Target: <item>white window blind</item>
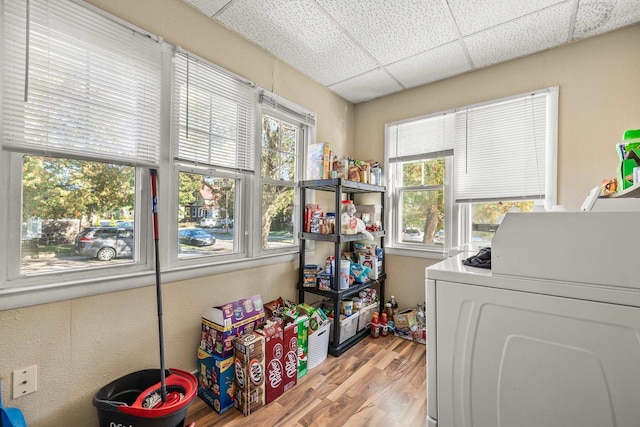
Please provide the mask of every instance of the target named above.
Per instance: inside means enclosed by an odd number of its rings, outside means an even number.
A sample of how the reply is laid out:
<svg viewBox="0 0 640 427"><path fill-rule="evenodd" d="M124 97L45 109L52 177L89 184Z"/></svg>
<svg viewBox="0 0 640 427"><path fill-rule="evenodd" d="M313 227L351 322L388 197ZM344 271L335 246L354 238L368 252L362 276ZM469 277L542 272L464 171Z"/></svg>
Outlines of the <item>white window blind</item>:
<svg viewBox="0 0 640 427"><path fill-rule="evenodd" d="M243 171L255 171L255 108L257 101L257 90L254 85L228 73L208 62L179 49L174 56L174 104L178 135L177 158L179 160Z"/></svg>
<svg viewBox="0 0 640 427"><path fill-rule="evenodd" d="M454 192L455 202L469 202L526 199L544 199L549 189L548 184L555 181L555 176L551 176L551 160L555 161L555 144L557 132L557 87L542 91L484 105L468 107L456 113L456 123Z"/></svg>
<svg viewBox="0 0 640 427"><path fill-rule="evenodd" d="M161 44L154 38L88 7L70 1L24 0L5 0L3 12L3 120L2 124L3 148L10 150L122 162L129 164L154 165L159 164L160 122Z"/></svg>
<svg viewBox="0 0 640 427"><path fill-rule="evenodd" d="M260 102L264 105L283 114L300 123L309 126L316 126L316 115L314 112L307 110L300 106L284 99L272 93L265 91L264 90L260 96Z"/></svg>
<svg viewBox="0 0 640 427"><path fill-rule="evenodd" d="M391 125L389 129L389 162L393 163L410 161L452 155L455 138L455 122L453 114L437 114L439 115L409 121Z"/></svg>

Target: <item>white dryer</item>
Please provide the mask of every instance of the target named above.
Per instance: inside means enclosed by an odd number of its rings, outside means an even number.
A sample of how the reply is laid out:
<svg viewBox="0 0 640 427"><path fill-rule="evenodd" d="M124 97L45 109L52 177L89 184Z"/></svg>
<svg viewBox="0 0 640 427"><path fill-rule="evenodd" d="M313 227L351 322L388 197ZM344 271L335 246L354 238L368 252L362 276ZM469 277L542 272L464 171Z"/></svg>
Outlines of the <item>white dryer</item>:
<svg viewBox="0 0 640 427"><path fill-rule="evenodd" d="M555 212L508 214L492 240L492 270L465 267L461 262L470 253L463 253L426 269L428 342L427 347L427 425L433 427L640 427L640 274L636 268L640 245L640 212Z"/></svg>

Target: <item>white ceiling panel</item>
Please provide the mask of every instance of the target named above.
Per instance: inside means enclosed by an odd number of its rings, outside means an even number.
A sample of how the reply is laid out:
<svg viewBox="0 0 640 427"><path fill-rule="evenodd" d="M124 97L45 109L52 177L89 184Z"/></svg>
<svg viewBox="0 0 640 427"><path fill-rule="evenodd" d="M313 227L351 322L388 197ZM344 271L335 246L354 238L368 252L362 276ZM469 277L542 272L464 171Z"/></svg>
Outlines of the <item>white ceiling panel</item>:
<svg viewBox="0 0 640 427"><path fill-rule="evenodd" d="M237 33L354 103L374 98L566 44L570 41L597 35L640 22L640 0L184 0Z"/></svg>
<svg viewBox="0 0 640 427"><path fill-rule="evenodd" d="M330 85L374 68L378 65L332 22L327 16L319 11L315 3L310 0L267 0L236 0L215 17L222 23L324 85Z"/></svg>
<svg viewBox="0 0 640 427"><path fill-rule="evenodd" d="M221 9L228 3L232 0L185 0L191 4L202 12L206 15L211 17Z"/></svg>
<svg viewBox="0 0 640 427"><path fill-rule="evenodd" d="M497 0L448 0L448 3L462 35L466 36L515 19L567 0L517 0L513 1ZM569 0L570 3L578 0Z"/></svg>
<svg viewBox="0 0 640 427"><path fill-rule="evenodd" d="M369 72L345 81L329 86L330 89L345 98L351 100L355 103L373 99L391 93L400 91L404 88L386 72L382 69L376 69Z"/></svg>
<svg viewBox="0 0 640 427"><path fill-rule="evenodd" d="M543 10L475 34L464 39L475 67L484 67L547 49L567 41L572 3L563 3Z"/></svg>
<svg viewBox="0 0 640 427"><path fill-rule="evenodd" d="M640 0L631 1L625 0L580 0L577 13L574 34L574 40L593 36L607 32L640 21Z"/></svg>
<svg viewBox="0 0 640 427"><path fill-rule="evenodd" d="M388 71L400 81L406 88L413 87L436 81L466 72L472 69L460 41L456 41L438 47L392 64L386 67Z"/></svg>
<svg viewBox="0 0 640 427"><path fill-rule="evenodd" d="M330 14L333 19L382 65L386 65L449 42L458 38L455 26L444 1L404 0L345 0L341 1L329 0L316 0L318 4Z"/></svg>

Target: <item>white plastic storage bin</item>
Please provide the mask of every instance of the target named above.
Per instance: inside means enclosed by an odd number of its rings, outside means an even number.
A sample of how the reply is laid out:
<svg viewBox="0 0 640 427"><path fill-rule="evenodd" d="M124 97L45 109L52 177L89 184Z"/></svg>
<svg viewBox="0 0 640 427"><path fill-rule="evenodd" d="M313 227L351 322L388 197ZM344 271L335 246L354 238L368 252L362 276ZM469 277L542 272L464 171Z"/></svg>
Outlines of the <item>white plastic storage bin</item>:
<svg viewBox="0 0 640 427"><path fill-rule="evenodd" d="M357 332L365 328L370 324L372 317L374 311L378 311L379 306L377 302L376 302L359 309L359 316L357 328Z"/></svg>
<svg viewBox="0 0 640 427"><path fill-rule="evenodd" d="M311 369L318 365L324 360L326 359L328 352L330 324L332 323L328 323L321 327L308 337L308 356L307 369Z"/></svg>
<svg viewBox="0 0 640 427"><path fill-rule="evenodd" d="M359 312L356 312L350 316L340 321L339 345L348 339L355 336L358 324ZM331 322L329 341L333 344L333 331L332 331L334 320L333 322L333 318Z"/></svg>

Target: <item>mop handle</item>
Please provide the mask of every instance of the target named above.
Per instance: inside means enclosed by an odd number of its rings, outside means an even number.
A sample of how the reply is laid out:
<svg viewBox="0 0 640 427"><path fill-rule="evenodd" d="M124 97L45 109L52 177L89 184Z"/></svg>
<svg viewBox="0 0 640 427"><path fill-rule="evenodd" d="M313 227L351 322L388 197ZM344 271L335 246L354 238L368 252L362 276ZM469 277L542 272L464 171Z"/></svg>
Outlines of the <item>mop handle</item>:
<svg viewBox="0 0 640 427"><path fill-rule="evenodd" d="M159 237L158 228L157 203L157 173L156 169L150 169L150 173L152 200L152 212L155 252L155 263L156 285L158 319L159 337L159 342L161 373L161 398L163 403L166 403L167 396L165 372L164 344L163 339L162 303L159 257L158 248L158 241Z"/></svg>

